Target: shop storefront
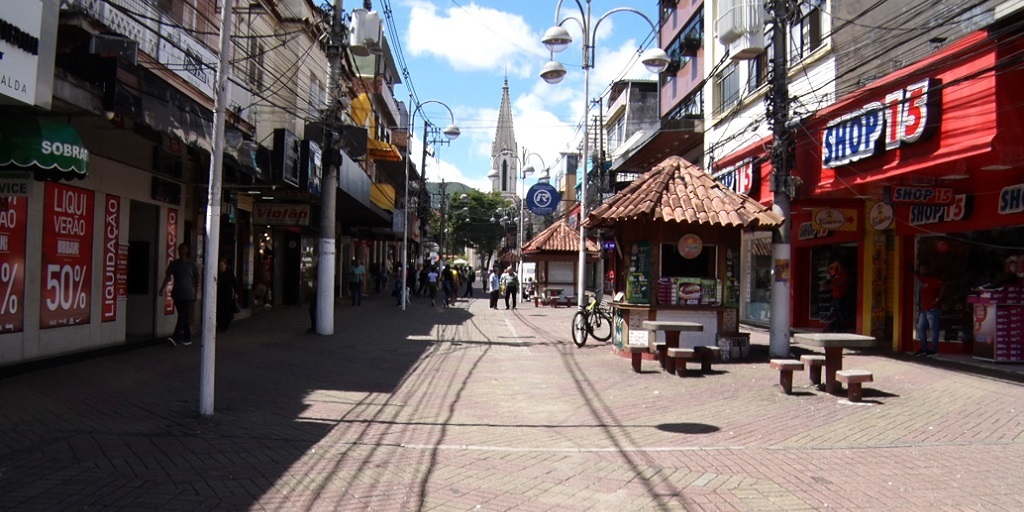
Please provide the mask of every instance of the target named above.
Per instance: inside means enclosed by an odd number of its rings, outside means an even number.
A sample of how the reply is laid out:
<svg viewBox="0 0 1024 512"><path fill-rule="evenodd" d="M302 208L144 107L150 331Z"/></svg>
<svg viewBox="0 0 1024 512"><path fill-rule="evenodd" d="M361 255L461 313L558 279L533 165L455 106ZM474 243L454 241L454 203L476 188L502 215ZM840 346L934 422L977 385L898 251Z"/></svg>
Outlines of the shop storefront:
<svg viewBox="0 0 1024 512"><path fill-rule="evenodd" d="M797 142L797 174L804 182L793 216L794 268L806 268L805 275L794 275L794 327L826 328L833 315L825 305L835 298L831 285L836 258L848 269L851 285L842 291L854 294L855 319L847 330L891 340L892 349L912 353L922 348L915 329L921 308L917 270L922 268L942 281L938 318L939 351L996 358L994 345L979 347L977 340L988 310L974 307L984 298L997 308L1001 333L981 333L989 339L1010 340L1001 348L1004 359L1019 354L1024 333L1019 328L1021 313L1015 290L1019 283L1016 266L1024 244L1024 146L1020 145L1022 109L1014 95L1024 84L1021 70L1001 69L1002 57L1021 50L1021 42L1004 43L987 30L968 35L919 63L877 81L806 121Z"/></svg>

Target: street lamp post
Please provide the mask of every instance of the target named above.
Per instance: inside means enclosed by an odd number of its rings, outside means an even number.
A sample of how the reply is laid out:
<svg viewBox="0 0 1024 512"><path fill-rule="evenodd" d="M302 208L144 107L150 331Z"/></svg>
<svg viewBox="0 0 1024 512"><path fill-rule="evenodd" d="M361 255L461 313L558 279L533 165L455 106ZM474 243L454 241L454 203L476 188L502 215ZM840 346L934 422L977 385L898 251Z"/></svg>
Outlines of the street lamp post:
<svg viewBox="0 0 1024 512"><path fill-rule="evenodd" d="M517 171L521 184L521 189L522 193L519 197L519 213L517 221L517 239L518 261L517 272L521 274L524 259L523 248L525 241L524 225L525 219L525 210L526 192L525 181L527 177L535 172L534 167L527 164L529 157L534 156L541 160L543 170L539 180L544 181L549 180L549 171L544 160L538 153L530 152L524 146L522 158L507 148L502 150L502 154L508 154L518 161ZM493 179L499 176L498 170L492 164L492 168L487 177Z"/></svg>
<svg viewBox="0 0 1024 512"><path fill-rule="evenodd" d="M560 14L563 0L559 0L555 10L555 25L548 29L542 38L542 42L552 54L552 60L545 64L541 71L541 76L548 84L558 84L567 73L564 66L553 59L553 54L565 50L573 41L568 32L562 25L569 20L573 20L580 25L583 38L582 65L584 72L584 95L583 154L584 170L581 184L579 228L580 234L578 266L577 301L580 308L584 305L584 285L586 238L586 231L583 225L586 215L586 198L589 152L589 75L594 63L597 28L604 19L617 12L631 12L637 14L650 24L652 31L657 33L657 26L645 15L636 9L624 7L615 8L603 14L592 25L591 10L591 0L584 0L586 5L581 4L581 0L574 0L579 10L579 17L567 16L562 18ZM657 47L646 50L641 56L641 60L647 69L653 73L661 73L668 67L670 60L665 51Z"/></svg>
<svg viewBox="0 0 1024 512"><path fill-rule="evenodd" d="M401 307L405 312L408 299L407 275L408 270L409 203L409 185L411 140L406 143L406 161L403 211L404 209L403 238L401 263L402 269L401 274ZM455 140L461 133L454 121L454 116L450 108L443 102L436 100L428 100L417 105L412 111L407 131L411 138L416 115L425 104L435 103L441 105L447 110L451 119L451 124L442 131L449 140ZM425 154L427 143L425 139L422 143L422 150ZM412 105L413 101L412 91L409 95L409 104ZM421 173L425 173L425 169L420 169Z"/></svg>

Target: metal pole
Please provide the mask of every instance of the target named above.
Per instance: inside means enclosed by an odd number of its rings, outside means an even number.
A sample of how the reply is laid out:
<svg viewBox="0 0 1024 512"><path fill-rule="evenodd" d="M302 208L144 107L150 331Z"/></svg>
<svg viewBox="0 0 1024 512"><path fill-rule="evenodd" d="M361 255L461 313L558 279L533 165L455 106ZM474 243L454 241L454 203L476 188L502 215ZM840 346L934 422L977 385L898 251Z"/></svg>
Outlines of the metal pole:
<svg viewBox="0 0 1024 512"><path fill-rule="evenodd" d="M330 152L329 165L326 170L321 193L321 216L316 297L316 333L322 335L332 335L334 331L334 305L336 258L336 201L338 174L341 160L338 148L334 144L324 149L325 153ZM328 101L325 125L330 127L332 132L337 130L338 87L340 87L342 30L342 9L336 4L332 23L328 56L330 68L328 88ZM332 144L337 140L332 136Z"/></svg>
<svg viewBox="0 0 1024 512"><path fill-rule="evenodd" d="M583 31L584 44L583 55L584 81L584 93L585 107L583 115L584 124L583 131L583 174L581 184L580 202L579 233L580 238L579 247L578 263L577 304L581 310L584 306L585 272L586 234L584 223L586 216L586 198L588 167L589 139L589 73L593 64L590 57L590 52L592 37L590 33L591 17L591 3L587 0Z"/></svg>
<svg viewBox="0 0 1024 512"><path fill-rule="evenodd" d="M231 2L225 2L222 9L220 40L220 58L218 66L214 116L214 150L212 158L208 192L206 218L206 232L203 280L203 306L200 393L200 408L199 413L203 416L211 416L214 411L216 332L216 295L219 254L223 159L225 139L225 119L228 100L229 73L231 58L231 26L232 10Z"/></svg>
<svg viewBox="0 0 1024 512"><path fill-rule="evenodd" d="M783 217L783 223L773 234L773 277L772 281L769 349L771 357L788 357L790 352L791 308L791 280L790 207L791 179L789 173L791 163L789 159L790 135L788 127L789 117L789 101L787 77L787 45L786 36L791 12L790 0L770 0L767 5L773 18L773 52L771 89L768 101L768 118L773 130L773 141L771 149L773 172L771 187L773 194L773 209Z"/></svg>
<svg viewBox="0 0 1024 512"><path fill-rule="evenodd" d="M405 165L404 188L404 202L403 207L404 211L403 230L402 256L401 289L401 305L402 311L406 311L406 306L408 299L407 280L408 264L409 210L409 185L411 136L416 112L419 106L413 108L413 94L411 88L409 91L409 105L412 110L410 117L410 121L406 131L409 136L406 145Z"/></svg>

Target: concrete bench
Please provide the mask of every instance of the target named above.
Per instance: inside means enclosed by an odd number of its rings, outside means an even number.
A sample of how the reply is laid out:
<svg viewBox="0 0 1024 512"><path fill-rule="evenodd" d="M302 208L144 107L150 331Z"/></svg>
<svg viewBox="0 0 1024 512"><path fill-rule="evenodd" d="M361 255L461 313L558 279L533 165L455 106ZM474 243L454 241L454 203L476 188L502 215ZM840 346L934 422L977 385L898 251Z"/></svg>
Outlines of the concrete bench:
<svg viewBox="0 0 1024 512"><path fill-rule="evenodd" d="M695 360L695 350L691 348L677 348L671 347L666 349L665 358L665 370L669 373L674 374L678 372L678 376L684 376L687 371L687 362Z"/></svg>
<svg viewBox="0 0 1024 512"><path fill-rule="evenodd" d="M770 368L780 371L780 385L786 394L792 394L792 380L794 371L802 371L804 368L804 364L798 360L790 359L772 359L770 362Z"/></svg>
<svg viewBox="0 0 1024 512"><path fill-rule="evenodd" d="M662 369L665 369L665 365L667 348L665 341L658 341L649 339L649 351L654 354L655 359L658 361Z"/></svg>
<svg viewBox="0 0 1024 512"><path fill-rule="evenodd" d="M801 362L808 366L808 373L811 383L817 386L821 386L821 372L826 359L824 355L812 354L805 354L800 357Z"/></svg>
<svg viewBox="0 0 1024 512"><path fill-rule="evenodd" d="M712 369L712 363L720 357L721 350L718 346L696 346L694 348L697 358L700 360L702 372L710 372Z"/></svg>
<svg viewBox="0 0 1024 512"><path fill-rule="evenodd" d="M623 350L631 354L631 362L634 373L641 373L641 362L644 354L650 353L648 347L637 345L624 345Z"/></svg>
<svg viewBox="0 0 1024 512"><path fill-rule="evenodd" d="M848 390L848 400L851 402L860 402L862 398L862 383L867 382L873 382L873 375L870 371L857 369L841 370L836 372L836 377L837 381L847 384Z"/></svg>

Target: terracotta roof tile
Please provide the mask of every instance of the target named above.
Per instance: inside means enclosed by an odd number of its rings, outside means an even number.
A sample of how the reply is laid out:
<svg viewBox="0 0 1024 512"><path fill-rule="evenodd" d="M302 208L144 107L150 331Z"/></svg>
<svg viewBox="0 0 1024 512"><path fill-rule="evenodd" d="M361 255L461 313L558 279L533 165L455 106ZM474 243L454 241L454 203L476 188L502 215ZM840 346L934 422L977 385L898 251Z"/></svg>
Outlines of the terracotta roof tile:
<svg viewBox="0 0 1024 512"><path fill-rule="evenodd" d="M670 156L587 216L586 226L590 228L608 225L623 221L645 219L736 227L761 228L777 227L783 222L781 217L749 197L725 188L702 169L677 156Z"/></svg>
<svg viewBox="0 0 1024 512"><path fill-rule="evenodd" d="M556 252L579 252L579 230L573 229L565 219L556 222L537 235L524 245L523 249L525 253ZM587 252L597 252L598 248L596 243L587 239Z"/></svg>

